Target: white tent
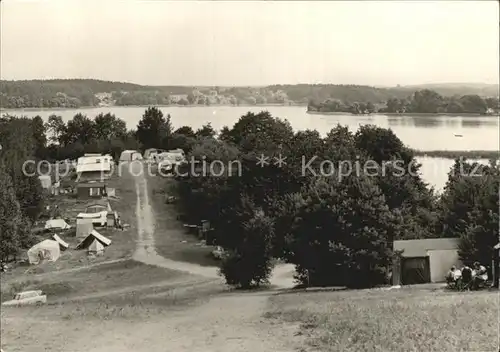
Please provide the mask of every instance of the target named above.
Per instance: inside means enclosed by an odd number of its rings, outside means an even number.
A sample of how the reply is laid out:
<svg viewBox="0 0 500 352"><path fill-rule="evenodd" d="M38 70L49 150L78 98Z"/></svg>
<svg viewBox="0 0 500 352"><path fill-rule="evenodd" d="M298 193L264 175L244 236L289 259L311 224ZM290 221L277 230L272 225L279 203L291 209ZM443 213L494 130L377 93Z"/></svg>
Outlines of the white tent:
<svg viewBox="0 0 500 352"><path fill-rule="evenodd" d="M94 230L93 226L92 219L78 219L77 217L76 232L76 238L80 240L81 238L82 240L85 238Z"/></svg>
<svg viewBox="0 0 500 352"><path fill-rule="evenodd" d="M69 247L68 243L63 240L56 234L55 233L52 237L54 241L58 242L61 250L65 250L69 248Z"/></svg>
<svg viewBox="0 0 500 352"><path fill-rule="evenodd" d="M122 152L120 157L120 161L127 161L142 160L143 158L141 154L138 151L134 150L126 150Z"/></svg>
<svg viewBox="0 0 500 352"><path fill-rule="evenodd" d="M89 246L87 250L89 254L102 254L104 250L104 247L102 243L96 239L94 239L92 243Z"/></svg>
<svg viewBox="0 0 500 352"><path fill-rule="evenodd" d="M92 232L76 246L76 249L82 249L89 248L92 243L96 240L99 242L105 247L109 246L111 244L111 240L105 237L100 234L95 230L92 230Z"/></svg>
<svg viewBox="0 0 500 352"><path fill-rule="evenodd" d="M52 220L47 220L45 225L45 229L63 229L61 230L69 229L72 227L68 224L66 222L64 219L50 219Z"/></svg>
<svg viewBox="0 0 500 352"><path fill-rule="evenodd" d="M42 260L46 260L54 262L60 257L60 246L58 242L53 240L49 240L47 239L37 244L32 247L27 251L28 259L30 264L39 264Z"/></svg>

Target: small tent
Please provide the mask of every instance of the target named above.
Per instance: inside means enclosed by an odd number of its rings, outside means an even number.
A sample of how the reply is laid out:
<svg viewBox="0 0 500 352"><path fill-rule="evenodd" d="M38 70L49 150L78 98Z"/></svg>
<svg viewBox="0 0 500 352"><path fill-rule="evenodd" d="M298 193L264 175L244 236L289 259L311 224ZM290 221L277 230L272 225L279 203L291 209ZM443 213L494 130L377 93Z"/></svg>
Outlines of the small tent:
<svg viewBox="0 0 500 352"><path fill-rule="evenodd" d="M47 239L37 244L32 247L27 251L28 259L30 264L39 264L41 261L46 260L54 262L60 257L60 244L56 241Z"/></svg>
<svg viewBox="0 0 500 352"><path fill-rule="evenodd" d="M76 237L78 240L82 240L88 236L94 229L93 226L92 219L78 218L77 217L76 232Z"/></svg>
<svg viewBox="0 0 500 352"><path fill-rule="evenodd" d="M52 237L54 241L58 242L61 251L68 249L69 247L68 243L63 240L56 234L55 233Z"/></svg>
<svg viewBox="0 0 500 352"><path fill-rule="evenodd" d="M127 161L142 160L143 158L141 154L138 151L134 150L126 150L122 152L120 157L120 161Z"/></svg>
<svg viewBox="0 0 500 352"><path fill-rule="evenodd" d="M60 246L61 251L64 251L69 248L69 244L60 237L58 235L54 234L52 237L52 239L58 243L59 243L59 248Z"/></svg>
<svg viewBox="0 0 500 352"><path fill-rule="evenodd" d="M57 230L64 230L69 229L72 227L63 219L50 219L52 220L47 220L45 224L45 229L48 230L54 229Z"/></svg>
<svg viewBox="0 0 500 352"><path fill-rule="evenodd" d="M87 251L89 254L93 254L98 255L103 253L104 249L104 247L102 243L96 239L94 239L87 249Z"/></svg>
<svg viewBox="0 0 500 352"><path fill-rule="evenodd" d="M94 240L96 240L101 243L102 246L106 247L110 245L111 244L111 240L105 237L100 234L95 230L91 230L93 231L76 246L76 249L88 249Z"/></svg>

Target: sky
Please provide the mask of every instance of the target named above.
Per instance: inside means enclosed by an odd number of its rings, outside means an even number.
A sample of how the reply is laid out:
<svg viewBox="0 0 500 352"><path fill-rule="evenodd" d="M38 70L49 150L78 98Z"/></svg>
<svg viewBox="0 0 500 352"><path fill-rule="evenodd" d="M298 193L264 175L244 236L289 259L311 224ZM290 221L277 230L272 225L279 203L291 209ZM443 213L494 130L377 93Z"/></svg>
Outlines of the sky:
<svg viewBox="0 0 500 352"><path fill-rule="evenodd" d="M499 6L497 1L349 1L288 2L284 1L213 1L65 0L35 1L5 0L0 3L0 78L8 80L64 78L91 78L151 85L257 86L262 85L308 83L358 84L384 86L450 82L499 83Z"/></svg>

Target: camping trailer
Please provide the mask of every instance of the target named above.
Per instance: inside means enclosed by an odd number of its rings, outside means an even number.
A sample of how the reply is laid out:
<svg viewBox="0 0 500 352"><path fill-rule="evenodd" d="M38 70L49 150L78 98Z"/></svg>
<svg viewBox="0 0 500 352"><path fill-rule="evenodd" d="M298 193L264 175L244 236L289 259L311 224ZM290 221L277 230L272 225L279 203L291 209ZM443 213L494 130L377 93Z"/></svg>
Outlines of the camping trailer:
<svg viewBox="0 0 500 352"><path fill-rule="evenodd" d="M152 148L148 148L150 149L146 149L144 153L144 159L153 159L154 155L160 154L161 153L165 151L161 149Z"/></svg>
<svg viewBox="0 0 500 352"><path fill-rule="evenodd" d="M134 150L126 150L121 153L120 160L122 162L128 162L138 160L142 160L143 158L141 154L138 151Z"/></svg>

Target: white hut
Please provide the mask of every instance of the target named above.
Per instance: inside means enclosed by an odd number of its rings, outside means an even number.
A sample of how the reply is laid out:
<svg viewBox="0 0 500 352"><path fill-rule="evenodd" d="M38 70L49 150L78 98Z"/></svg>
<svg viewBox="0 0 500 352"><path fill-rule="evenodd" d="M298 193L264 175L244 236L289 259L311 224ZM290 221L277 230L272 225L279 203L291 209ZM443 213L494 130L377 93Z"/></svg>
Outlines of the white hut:
<svg viewBox="0 0 500 352"><path fill-rule="evenodd" d="M94 230L93 226L92 219L82 218L77 218L76 231L76 237L79 241L87 237Z"/></svg>

